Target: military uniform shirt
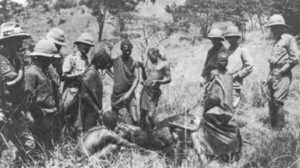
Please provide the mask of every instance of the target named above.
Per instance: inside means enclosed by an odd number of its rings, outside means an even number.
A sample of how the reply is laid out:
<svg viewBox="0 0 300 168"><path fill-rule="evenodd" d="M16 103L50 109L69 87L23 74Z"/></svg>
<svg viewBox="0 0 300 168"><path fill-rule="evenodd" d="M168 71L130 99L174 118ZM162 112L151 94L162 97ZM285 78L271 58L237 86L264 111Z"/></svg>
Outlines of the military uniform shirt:
<svg viewBox="0 0 300 168"><path fill-rule="evenodd" d="M84 72L88 65L89 65L87 56L82 56L80 52L76 52L72 54L67 56L63 62L62 71L64 75L69 74L82 74Z"/></svg>
<svg viewBox="0 0 300 168"><path fill-rule="evenodd" d="M229 55L228 59L227 72L231 74L237 74L238 76L236 80L235 78L233 85L234 89L241 89L243 81L243 77L244 78L252 72L254 66L252 58L251 58L247 49L241 46L238 46L234 51L228 50L228 55Z"/></svg>
<svg viewBox="0 0 300 168"><path fill-rule="evenodd" d="M53 92L53 88L51 84L51 80L50 75L47 75L47 72L43 72L43 70L39 67L35 65L30 65L27 70L26 68L25 75L25 91L29 91L33 92L34 96L36 93L36 103L42 108L55 108L55 101Z"/></svg>
<svg viewBox="0 0 300 168"><path fill-rule="evenodd" d="M273 46L270 58L269 59L270 67L271 71L278 68L282 68L284 66L288 64L291 66L296 65L298 62L299 53L296 42L293 36L292 36L288 34L283 34L281 37Z"/></svg>

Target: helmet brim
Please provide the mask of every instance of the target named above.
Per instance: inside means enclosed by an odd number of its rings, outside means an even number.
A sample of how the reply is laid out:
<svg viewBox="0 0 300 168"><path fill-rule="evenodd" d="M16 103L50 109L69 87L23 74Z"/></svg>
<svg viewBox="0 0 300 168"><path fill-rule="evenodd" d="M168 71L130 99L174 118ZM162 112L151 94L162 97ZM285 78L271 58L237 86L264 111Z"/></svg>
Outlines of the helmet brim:
<svg viewBox="0 0 300 168"><path fill-rule="evenodd" d="M270 23L272 24L266 24L265 27L268 28L275 26L282 26L290 29L291 27L288 25L284 24L280 24L276 23L278 24L274 23Z"/></svg>
<svg viewBox="0 0 300 168"><path fill-rule="evenodd" d="M74 43L76 46L79 42L80 43L86 44L92 47L92 46L96 46L92 43L91 43L84 41L75 41Z"/></svg>
<svg viewBox="0 0 300 168"><path fill-rule="evenodd" d="M17 38L26 39L31 37L29 34L25 33L19 33L19 34L8 36L4 36L0 37L0 42L4 40L6 40L12 38Z"/></svg>
<svg viewBox="0 0 300 168"><path fill-rule="evenodd" d="M225 38L232 37L237 37L241 38L243 36L241 34L233 33L229 34L228 34L224 36Z"/></svg>
<svg viewBox="0 0 300 168"><path fill-rule="evenodd" d="M35 52L35 51L27 55L27 56L31 57L38 56L52 58L61 58L59 54L51 54L40 52Z"/></svg>
<svg viewBox="0 0 300 168"><path fill-rule="evenodd" d="M66 47L68 45L64 42L62 42L57 40L53 40L55 44L57 44L61 46Z"/></svg>
<svg viewBox="0 0 300 168"><path fill-rule="evenodd" d="M208 36L208 39L212 40L215 39L220 39L218 40L223 41L226 40L222 37L216 36Z"/></svg>

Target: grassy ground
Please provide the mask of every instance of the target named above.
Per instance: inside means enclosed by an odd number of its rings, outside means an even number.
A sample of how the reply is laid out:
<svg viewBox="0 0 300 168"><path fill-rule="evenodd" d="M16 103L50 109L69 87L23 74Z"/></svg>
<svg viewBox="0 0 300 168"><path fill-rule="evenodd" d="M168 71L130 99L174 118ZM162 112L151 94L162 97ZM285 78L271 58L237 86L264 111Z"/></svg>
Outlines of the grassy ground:
<svg viewBox="0 0 300 168"><path fill-rule="evenodd" d="M286 104L286 107L288 112L286 117L287 123L285 128L280 131L270 129L268 122L268 111L265 105L265 99L260 91L260 83L265 79L268 72L268 67L267 58L270 53L270 44L264 38L260 32L252 32L247 34L247 38L243 45L248 48L255 62L255 70L246 80L244 84L242 104L235 114L234 118L240 127L243 140L245 141L242 154L240 161L228 164L216 162L212 162L205 165L201 164L193 151L190 151L182 167L228 168L295 168L300 167L300 147L298 143L300 142L299 129L300 125L299 102L299 94L300 90L299 85L300 75L298 75L299 67L296 67L294 71L294 81L292 85L289 99ZM160 48L164 48L164 53L167 57L172 69L172 80L171 84L162 87L163 93L159 103L158 112L158 118L162 119L172 115L187 112L196 113L201 115L202 111L200 104L202 96L202 90L199 86L200 75L207 52L210 46L209 41L203 40L192 45L190 41L180 41L180 37L185 36L183 33L176 33L168 39L160 44ZM79 155L77 149L77 145L69 140L64 140L61 144L57 144L56 148L48 153L41 153L42 162L48 167L102 167L125 168L129 167L136 168L153 168L175 167L166 163L166 158L154 152L142 152L136 149L123 149L113 158L105 160L99 160L93 157L89 158ZM87 30L91 32L95 35L96 29L95 20L87 14L83 14L81 10L74 9L66 12L63 16L69 21L58 26L66 30L69 47L63 50L67 53L72 50L72 43L83 30ZM27 30L34 34L34 39L38 41L49 28L49 25L45 24L47 17L54 18L55 23L60 20L50 13L46 13L42 18L37 15L33 15L26 23L30 25L32 20L39 20L31 26L27 26ZM111 91L112 81L105 75L104 84L104 108L109 109L109 98ZM6 152L0 164L0 167L8 167L12 165L10 161L13 156L12 152ZM119 46L113 46L114 58L119 52ZM40 167L39 162L25 166L29 167ZM110 32L106 31L104 37L111 38ZM139 60L139 54L136 49L133 53ZM73 19L78 18L83 22Z"/></svg>

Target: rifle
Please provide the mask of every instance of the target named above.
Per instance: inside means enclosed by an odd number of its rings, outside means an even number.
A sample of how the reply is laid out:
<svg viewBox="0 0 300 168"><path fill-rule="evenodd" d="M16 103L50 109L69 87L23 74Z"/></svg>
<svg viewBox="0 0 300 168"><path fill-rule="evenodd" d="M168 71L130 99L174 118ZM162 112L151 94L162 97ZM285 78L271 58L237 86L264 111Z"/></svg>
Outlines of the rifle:
<svg viewBox="0 0 300 168"><path fill-rule="evenodd" d="M58 94L57 93L59 92L56 86L57 86L54 80L52 78L50 81L53 92L54 102L55 100L55 105L58 110L59 111L60 111L59 98Z"/></svg>

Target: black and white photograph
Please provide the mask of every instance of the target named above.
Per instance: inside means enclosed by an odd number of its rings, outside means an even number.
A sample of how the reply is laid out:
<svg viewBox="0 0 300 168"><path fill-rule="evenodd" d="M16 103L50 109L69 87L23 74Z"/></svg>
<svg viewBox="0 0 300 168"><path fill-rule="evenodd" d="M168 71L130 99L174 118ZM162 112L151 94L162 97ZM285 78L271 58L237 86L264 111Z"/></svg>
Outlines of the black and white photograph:
<svg viewBox="0 0 300 168"><path fill-rule="evenodd" d="M300 168L300 0L0 0L0 168Z"/></svg>

